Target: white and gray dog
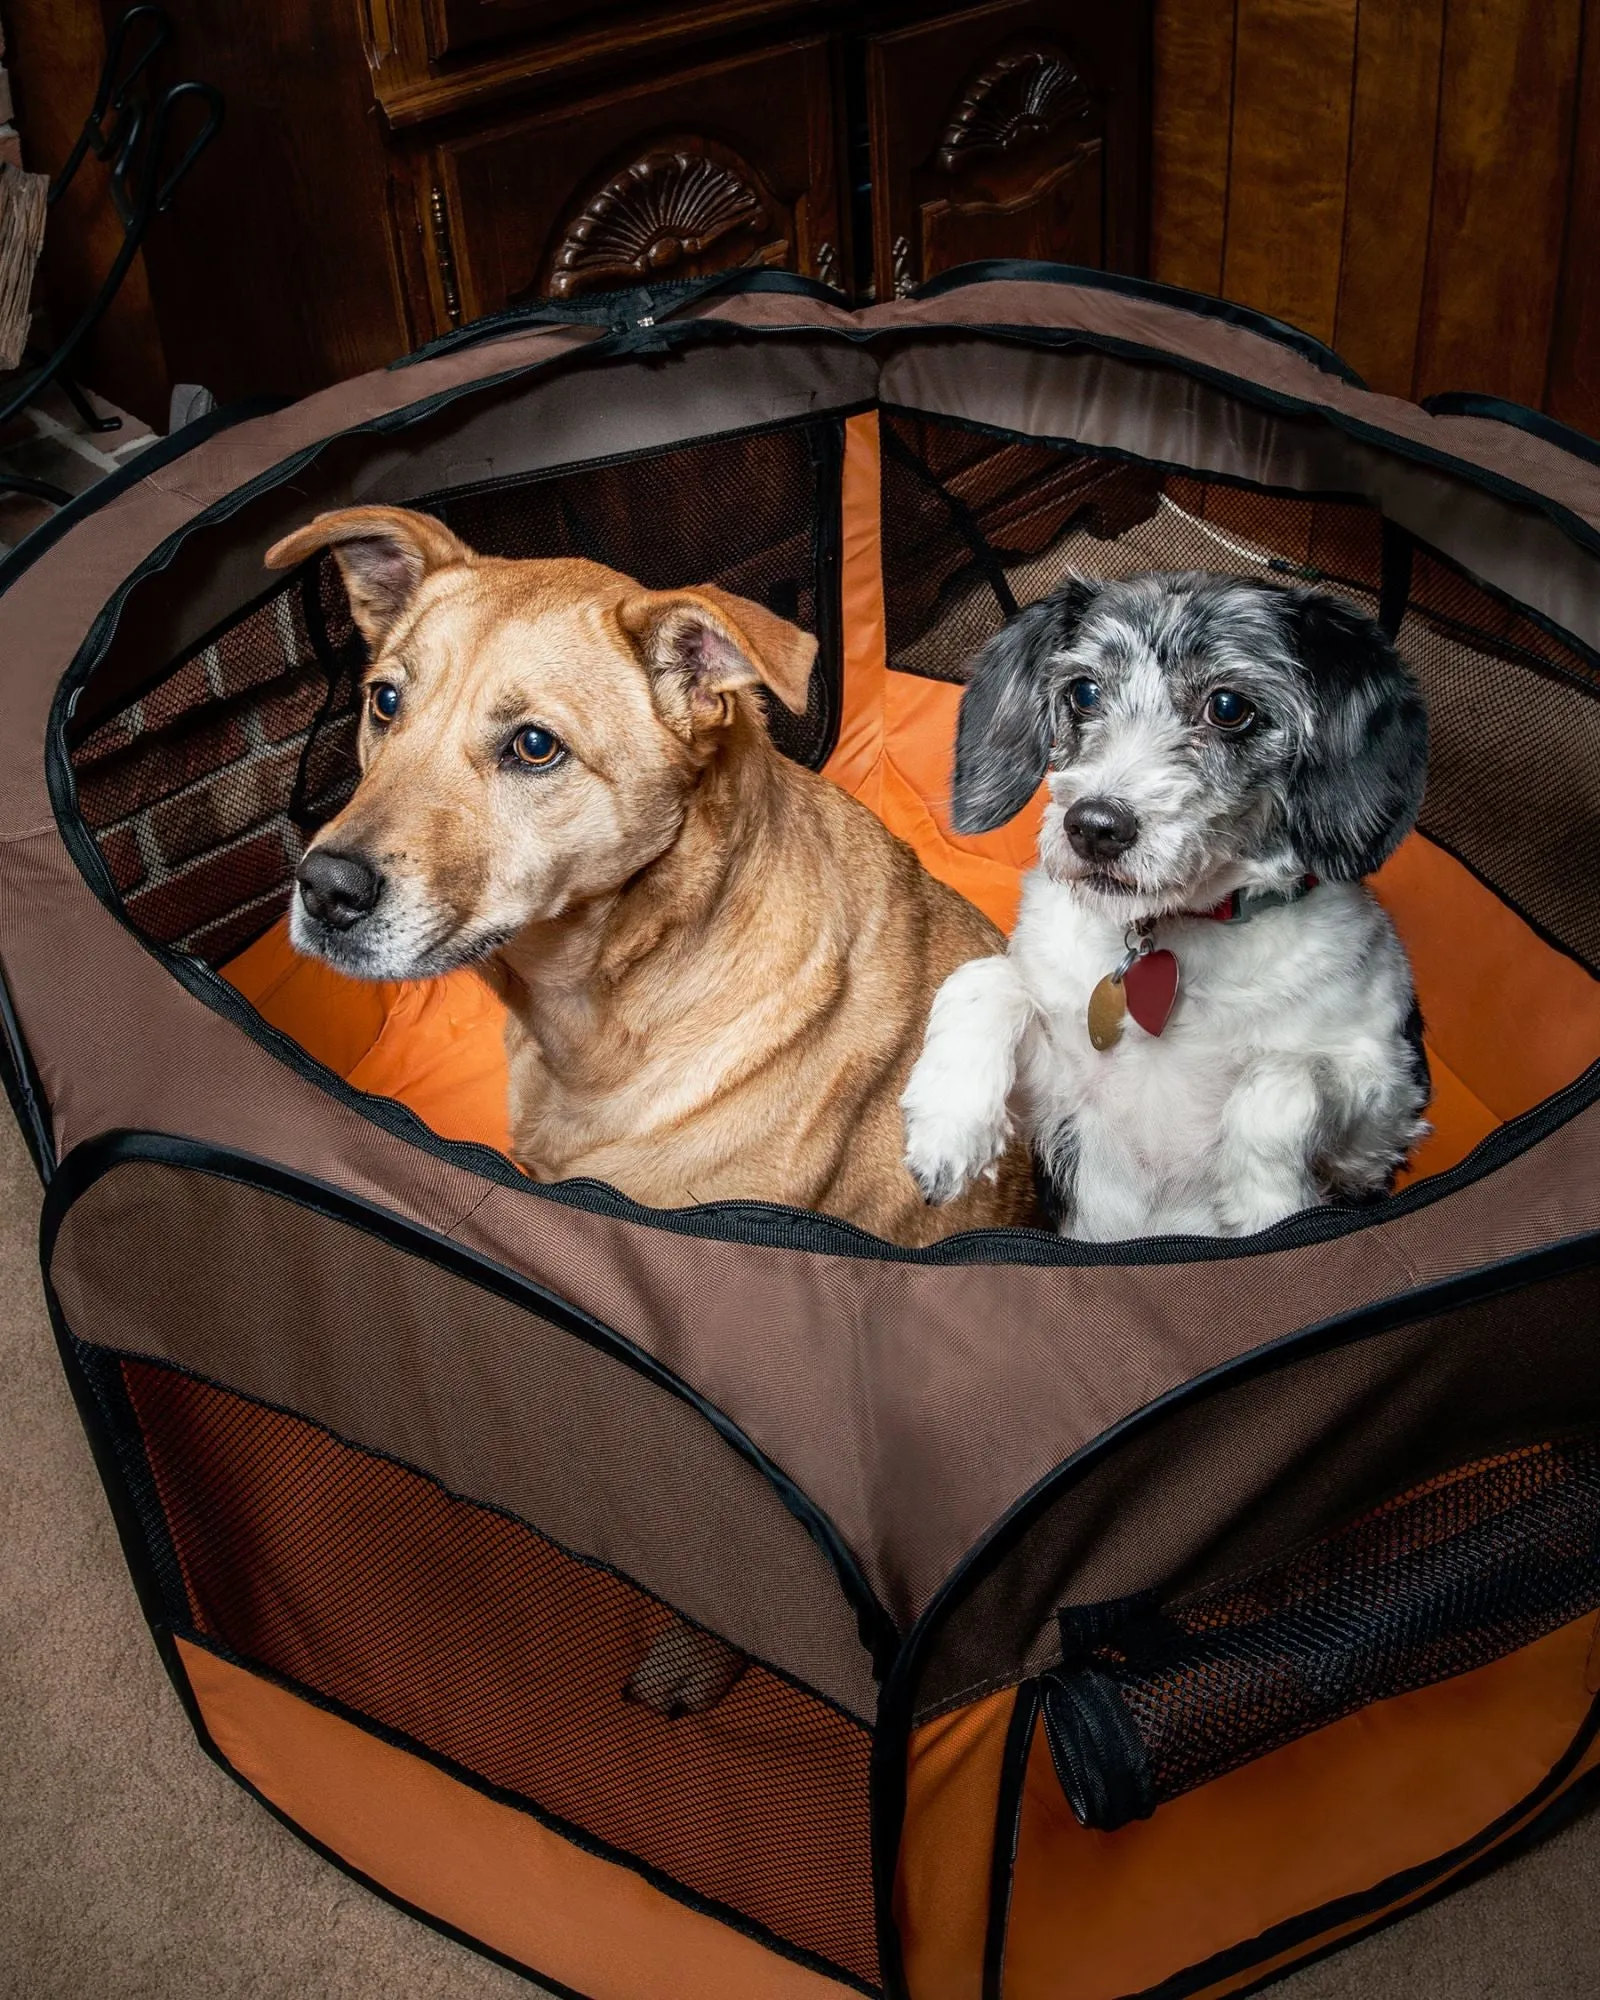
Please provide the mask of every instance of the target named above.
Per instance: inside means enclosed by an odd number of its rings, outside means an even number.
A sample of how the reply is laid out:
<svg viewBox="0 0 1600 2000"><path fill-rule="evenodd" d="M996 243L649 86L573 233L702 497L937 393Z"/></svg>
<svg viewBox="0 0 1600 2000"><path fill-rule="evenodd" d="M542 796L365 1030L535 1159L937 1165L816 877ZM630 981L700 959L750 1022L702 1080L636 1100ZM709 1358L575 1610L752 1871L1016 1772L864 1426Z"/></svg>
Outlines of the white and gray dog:
<svg viewBox="0 0 1600 2000"><path fill-rule="evenodd" d="M1428 724L1418 687L1377 625L1340 600L1309 590L1190 572L1095 585L1075 580L1013 618L977 657L959 717L952 814L959 831L988 831L1020 812L1048 771L1049 803L1009 954L967 963L941 987L905 1097L907 1164L930 1202L946 1202L999 1157L1016 1121L1029 1137L1062 1234L1101 1241L1168 1233L1246 1236L1323 1201L1381 1195L1425 1127L1429 1083L1408 961L1385 912L1361 884L1411 829L1423 796Z"/></svg>

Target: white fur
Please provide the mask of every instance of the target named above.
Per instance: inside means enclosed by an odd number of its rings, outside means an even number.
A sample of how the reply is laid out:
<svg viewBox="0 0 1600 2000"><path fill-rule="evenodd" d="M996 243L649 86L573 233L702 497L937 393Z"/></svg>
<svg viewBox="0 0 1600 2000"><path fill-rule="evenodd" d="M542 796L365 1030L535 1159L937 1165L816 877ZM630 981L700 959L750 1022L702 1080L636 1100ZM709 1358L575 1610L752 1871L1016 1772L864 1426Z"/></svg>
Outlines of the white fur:
<svg viewBox="0 0 1600 2000"><path fill-rule="evenodd" d="M1414 1114L1415 1081L1402 1059L1412 992L1408 963L1386 915L1363 886L1322 884L1300 901L1231 925L1194 917L1163 920L1155 941L1179 957L1180 993L1163 1035L1153 1038L1128 1017L1119 1043L1096 1052L1086 1032L1089 993L1123 955L1123 925L1072 885L1037 869L1025 881L1021 912L1008 956L965 964L942 987L905 1097L908 1166L930 1200L947 1201L998 1156L1014 1121L1029 1133L1046 1169L1064 1134L1075 1157L1062 1233L1096 1241L1165 1234L1249 1235L1326 1198L1312 1160L1341 1180L1371 1184L1426 1128Z"/></svg>
<svg viewBox="0 0 1600 2000"><path fill-rule="evenodd" d="M1426 716L1413 680L1375 624L1330 597L1187 573L1092 586L1076 581L1012 619L978 655L962 707L951 809L958 828L978 833L1012 815L1047 767L1050 797L1009 954L960 968L937 995L923 1051L904 1091L908 1167L931 1202L952 1200L1020 1128L1056 1201L1063 1233L1098 1241L1167 1234L1250 1235L1328 1199L1381 1195L1425 1126L1426 1073L1408 1034L1415 1006L1408 963L1386 914L1361 884L1416 820L1426 765ZM1179 960L1180 992L1163 1034L1152 1037L1129 1015L1114 1047L1097 1052L1087 1034L1090 993L1121 961L1136 924ZM1104 845L1082 814L1087 803L1115 807L1125 818L1120 845ZM1254 913L1229 924L1200 915L1238 889L1254 893ZM1243 725L1213 724L1210 699L1224 690L1247 704Z"/></svg>

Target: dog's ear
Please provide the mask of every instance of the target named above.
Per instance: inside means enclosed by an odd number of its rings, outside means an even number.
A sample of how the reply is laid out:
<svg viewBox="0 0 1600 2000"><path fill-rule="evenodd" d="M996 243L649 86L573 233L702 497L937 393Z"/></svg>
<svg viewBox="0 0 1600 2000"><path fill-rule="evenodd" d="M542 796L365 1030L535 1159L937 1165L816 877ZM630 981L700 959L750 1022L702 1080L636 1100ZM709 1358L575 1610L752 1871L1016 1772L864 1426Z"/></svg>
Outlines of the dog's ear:
<svg viewBox="0 0 1600 2000"><path fill-rule="evenodd" d="M1306 676L1312 700L1309 725L1289 776L1286 816L1290 840L1305 869L1325 880L1358 880L1379 868L1413 827L1421 805L1426 778L1428 739L1426 707L1415 679L1376 623L1340 600L1314 591L1285 592L1286 634Z"/></svg>
<svg viewBox="0 0 1600 2000"><path fill-rule="evenodd" d="M731 698L739 689L763 685L794 713L805 714L817 642L813 636L760 605L707 585L684 591L637 592L618 606L619 622L637 648L670 712L693 728L713 727L732 718Z"/></svg>
<svg viewBox="0 0 1600 2000"><path fill-rule="evenodd" d="M1074 580L1015 615L977 654L960 706L952 794L952 822L958 832L988 832L1016 816L1033 796L1046 771L1052 739L1049 674L1051 660L1071 645L1084 613L1096 594L1096 586Z"/></svg>
<svg viewBox="0 0 1600 2000"><path fill-rule="evenodd" d="M365 506L326 512L274 545L264 558L270 568L290 568L322 549L331 549L340 568L356 624L375 654L427 574L442 567L471 563L474 554L434 517L409 510L382 506Z"/></svg>

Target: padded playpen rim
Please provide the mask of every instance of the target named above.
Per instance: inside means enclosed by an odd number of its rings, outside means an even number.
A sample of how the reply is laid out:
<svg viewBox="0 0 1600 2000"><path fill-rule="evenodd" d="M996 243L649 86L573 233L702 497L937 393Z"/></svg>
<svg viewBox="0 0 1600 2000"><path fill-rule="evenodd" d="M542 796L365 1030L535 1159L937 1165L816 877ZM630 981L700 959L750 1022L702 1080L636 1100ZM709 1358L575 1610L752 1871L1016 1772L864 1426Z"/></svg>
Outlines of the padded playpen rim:
<svg viewBox="0 0 1600 2000"><path fill-rule="evenodd" d="M944 277L916 299L850 314L811 283L771 272L680 289L682 312L663 326L633 298L591 308L600 326L580 326L571 310L543 329L535 311L450 335L395 370L329 391L277 416L246 418L241 431L210 423L196 450L235 449L243 437L313 411L323 420L297 454L254 453L255 478L231 483L208 506L191 505L119 583L115 599L139 573L161 566L193 529L235 510L253 488L285 485L294 466L351 428L415 423L421 412L542 365L686 349L727 331L840 334L853 346L910 330L933 336L935 376L940 337L1066 342L1111 354L1142 355L1282 408L1292 389L1299 407L1371 437L1382 414L1386 444L1539 506L1590 553L1600 553L1600 470L1541 425L1538 437L1481 414L1431 416L1366 392L1321 345L1246 310L1131 280L1052 267L984 264ZM1082 1263L1190 1262L1207 1257L1252 1255L1370 1228L1373 1216L1335 1209L1310 1212L1241 1245L1180 1237L1104 1247L1011 1232L949 1240L922 1253L902 1251L850 1226L775 1207L754 1218L745 1204L729 1204L732 1236L878 1260ZM62 735L111 603L97 607L71 665L54 686L43 761L28 758L31 731L10 739L11 771L0 761L0 811L38 824L37 780L44 762L60 833L102 904L120 918L120 900L72 808L72 780L61 754ZM208 970L140 938L178 980L283 1060L403 1139L525 1190L528 1184L497 1154L439 1139L397 1103L363 1096L307 1060ZM1468 1159L1396 1196L1385 1216L1433 1204L1543 1138L1588 1103L1600 1079L1592 1072L1487 1137ZM725 1226L716 1209L654 1211L596 1189L557 1186L538 1191L555 1201L572 1200L647 1226L708 1236ZM107 496L120 527L150 539L138 513L154 513L168 493L188 502L176 438L133 486ZM28 1080L38 1063L8 994L15 1103L42 1159L41 1094ZM452 373L429 397L376 395L443 369ZM65 550L45 548L25 586L44 572L68 581ZM329 424L358 393L383 407L352 425ZM1543 487L1510 482L1531 469L1547 474ZM1219 359L1239 371L1222 379ZM522 366L495 367L515 354Z"/></svg>

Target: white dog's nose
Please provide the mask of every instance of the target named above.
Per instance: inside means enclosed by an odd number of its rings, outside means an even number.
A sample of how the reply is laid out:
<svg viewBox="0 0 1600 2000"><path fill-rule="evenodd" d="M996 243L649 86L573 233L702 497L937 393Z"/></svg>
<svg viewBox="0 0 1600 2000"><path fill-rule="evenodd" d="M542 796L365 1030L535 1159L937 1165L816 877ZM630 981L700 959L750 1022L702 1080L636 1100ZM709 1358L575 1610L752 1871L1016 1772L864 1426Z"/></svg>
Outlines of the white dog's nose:
<svg viewBox="0 0 1600 2000"><path fill-rule="evenodd" d="M1100 798L1087 798L1075 802L1065 813L1065 829L1071 846L1082 859L1090 861L1112 861L1123 855L1137 840L1140 824L1130 809L1118 801Z"/></svg>

